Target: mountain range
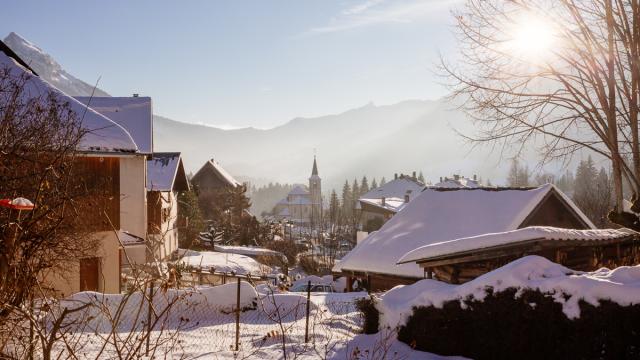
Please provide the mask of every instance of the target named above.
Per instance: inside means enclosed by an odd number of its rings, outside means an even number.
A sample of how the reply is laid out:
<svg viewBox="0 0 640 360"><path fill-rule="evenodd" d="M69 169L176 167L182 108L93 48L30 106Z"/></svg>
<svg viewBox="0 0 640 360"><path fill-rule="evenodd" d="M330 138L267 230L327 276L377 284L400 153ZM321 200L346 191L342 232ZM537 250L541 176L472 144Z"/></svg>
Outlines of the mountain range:
<svg viewBox="0 0 640 360"><path fill-rule="evenodd" d="M305 183L310 173L314 154L316 154L325 191L333 187L339 190L345 180L364 176L390 179L397 173L423 172L428 181L437 182L439 177L460 173L467 176L476 174L486 179L504 179L508 165L500 160L500 155L487 149L472 149L456 132L473 133L472 124L463 113L444 100L408 100L396 104L380 106L370 104L338 114L309 118L296 118L271 129L249 128L230 130L182 122L155 115L154 122L154 145L156 151L182 151L187 172L195 172L207 159L214 158L232 174L242 179L249 179L258 184L269 181ZM42 49L12 32L3 41L28 63L43 78L70 95L110 96L107 92L74 77Z"/></svg>

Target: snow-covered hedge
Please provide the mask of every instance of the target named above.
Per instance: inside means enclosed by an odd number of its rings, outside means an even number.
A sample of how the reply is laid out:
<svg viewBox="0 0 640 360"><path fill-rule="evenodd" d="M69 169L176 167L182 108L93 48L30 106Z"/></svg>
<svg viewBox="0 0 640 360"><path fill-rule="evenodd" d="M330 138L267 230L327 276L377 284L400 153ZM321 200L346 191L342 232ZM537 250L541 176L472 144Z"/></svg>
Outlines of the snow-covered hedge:
<svg viewBox="0 0 640 360"><path fill-rule="evenodd" d="M423 280L413 285L396 287L380 297L376 303L382 327L399 327L398 339L420 350L446 355L461 355L476 359L515 358L640 358L640 266L618 268L613 270L603 269L587 273L574 271L537 256L529 256L515 261L465 284L453 285L431 280Z"/></svg>

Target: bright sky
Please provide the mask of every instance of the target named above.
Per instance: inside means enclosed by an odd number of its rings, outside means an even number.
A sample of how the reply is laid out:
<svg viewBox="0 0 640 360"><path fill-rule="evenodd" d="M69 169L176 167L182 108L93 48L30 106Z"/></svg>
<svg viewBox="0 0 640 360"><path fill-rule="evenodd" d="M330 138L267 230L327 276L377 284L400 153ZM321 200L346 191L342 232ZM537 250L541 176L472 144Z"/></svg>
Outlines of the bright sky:
<svg viewBox="0 0 640 360"><path fill-rule="evenodd" d="M439 55L449 53L454 47L452 20L449 10L456 0L284 0L173 1L157 0L133 1L42 1L22 0L5 3L0 14L0 37L14 31L36 44L52 55L70 73L92 84L100 77L99 87L113 95L125 96L136 93L153 97L155 113L177 120L226 127L273 127L298 116L309 117L341 112L373 102L378 105L389 104L408 99L434 99L446 94L441 80L435 73Z"/></svg>

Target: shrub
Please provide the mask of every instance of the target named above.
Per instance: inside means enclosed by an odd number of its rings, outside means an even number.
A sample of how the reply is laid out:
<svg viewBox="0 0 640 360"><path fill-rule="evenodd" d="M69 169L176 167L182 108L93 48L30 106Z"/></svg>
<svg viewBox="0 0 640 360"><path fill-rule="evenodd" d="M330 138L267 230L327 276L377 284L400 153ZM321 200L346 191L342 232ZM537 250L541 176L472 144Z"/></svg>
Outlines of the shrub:
<svg viewBox="0 0 640 360"><path fill-rule="evenodd" d="M482 301L468 299L464 301L451 301L444 304L442 308L428 307L417 307L404 326L399 328L398 339L420 350L445 355L459 355L476 359L635 359L640 358L640 305L624 306L608 301L601 301L599 306L593 306L583 301L579 303L581 314L579 319L568 319L562 311L562 305L547 294L529 289L517 295L515 288L498 293L488 292L487 297Z"/></svg>
<svg viewBox="0 0 640 360"><path fill-rule="evenodd" d="M311 275L318 275L320 272L320 264L311 257L309 256L303 256L301 257L300 257L298 262L300 267L306 274Z"/></svg>
<svg viewBox="0 0 640 360"><path fill-rule="evenodd" d="M375 299L371 296L365 298L360 298L355 301L355 304L358 310L362 313L364 321L363 322L363 333L368 334L373 334L378 332L379 326L379 317L380 313L375 306Z"/></svg>

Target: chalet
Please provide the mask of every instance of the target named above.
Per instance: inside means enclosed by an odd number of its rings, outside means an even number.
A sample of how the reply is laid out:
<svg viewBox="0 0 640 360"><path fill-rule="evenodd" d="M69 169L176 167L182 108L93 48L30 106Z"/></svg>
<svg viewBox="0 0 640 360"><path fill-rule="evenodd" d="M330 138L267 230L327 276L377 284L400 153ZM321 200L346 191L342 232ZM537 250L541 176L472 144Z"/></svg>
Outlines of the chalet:
<svg viewBox="0 0 640 360"><path fill-rule="evenodd" d="M191 184L201 192L205 192L219 189L227 187L236 187L242 184L235 179L217 162L213 158L206 162L196 173L191 180Z"/></svg>
<svg viewBox="0 0 640 360"><path fill-rule="evenodd" d="M425 270L415 263L396 264L404 255L415 249L439 242L491 233L507 232L531 226L548 226L571 229L595 229L594 225L575 205L569 198L553 185L549 184L536 188L427 188L401 211L382 226L380 230L371 234L363 240L334 267L334 274L347 277L348 289L355 278L364 281L371 290L384 290L400 284L409 284L425 277Z"/></svg>
<svg viewBox="0 0 640 360"><path fill-rule="evenodd" d="M77 168L85 169L90 178L82 179L87 188L95 187L103 195L104 206L90 208L82 215L92 220L91 233L100 242L100 247L96 249L94 257L81 259L71 263L52 268L50 272L44 275L45 283L59 294L66 295L83 290L90 290L114 293L120 292L120 267L119 250L122 246L119 240L123 223L122 208L121 199L129 184L130 179L134 179L139 175L128 165L140 156L139 148L127 130L115 122L60 91L42 79L12 51L4 43L0 42L0 66L7 69L15 77L27 76L25 91L26 96L50 94L67 101L71 110L76 112L82 120L81 126L89 132L83 136L78 147Z"/></svg>
<svg viewBox="0 0 640 360"><path fill-rule="evenodd" d="M153 114L151 98L135 96L129 97L75 97L75 99L113 121L125 129L131 136L138 147L138 151L135 155L121 161L121 166L129 175L120 179L120 210L121 230L129 234L131 239L147 239L147 190L146 186L147 170L147 161L153 154ZM124 241L120 256L123 266L128 266L130 261L136 264L143 264L147 262L147 252L148 244L137 241Z"/></svg>
<svg viewBox="0 0 640 360"><path fill-rule="evenodd" d="M355 208L360 210L361 228L365 231L374 231L379 229L382 224L388 220L409 203L409 202L417 197L426 186L417 180L414 173L413 177L402 175L399 176L395 175L393 180L367 192L359 198Z"/></svg>
<svg viewBox="0 0 640 360"><path fill-rule="evenodd" d="M178 194L183 191L188 191L190 187L179 151L171 153L153 153L153 157L147 161L147 213L148 217L147 228L149 243L150 258L164 260L178 249Z"/></svg>
<svg viewBox="0 0 640 360"><path fill-rule="evenodd" d="M511 231L485 234L429 244L410 251L399 259L398 264L417 263L425 272L427 278L433 278L455 284L466 282L526 255L538 255L575 270L582 271L594 271L602 267L615 268L621 266L637 265L640 261L640 234L629 229L594 229L582 230L537 226L530 226Z"/></svg>

